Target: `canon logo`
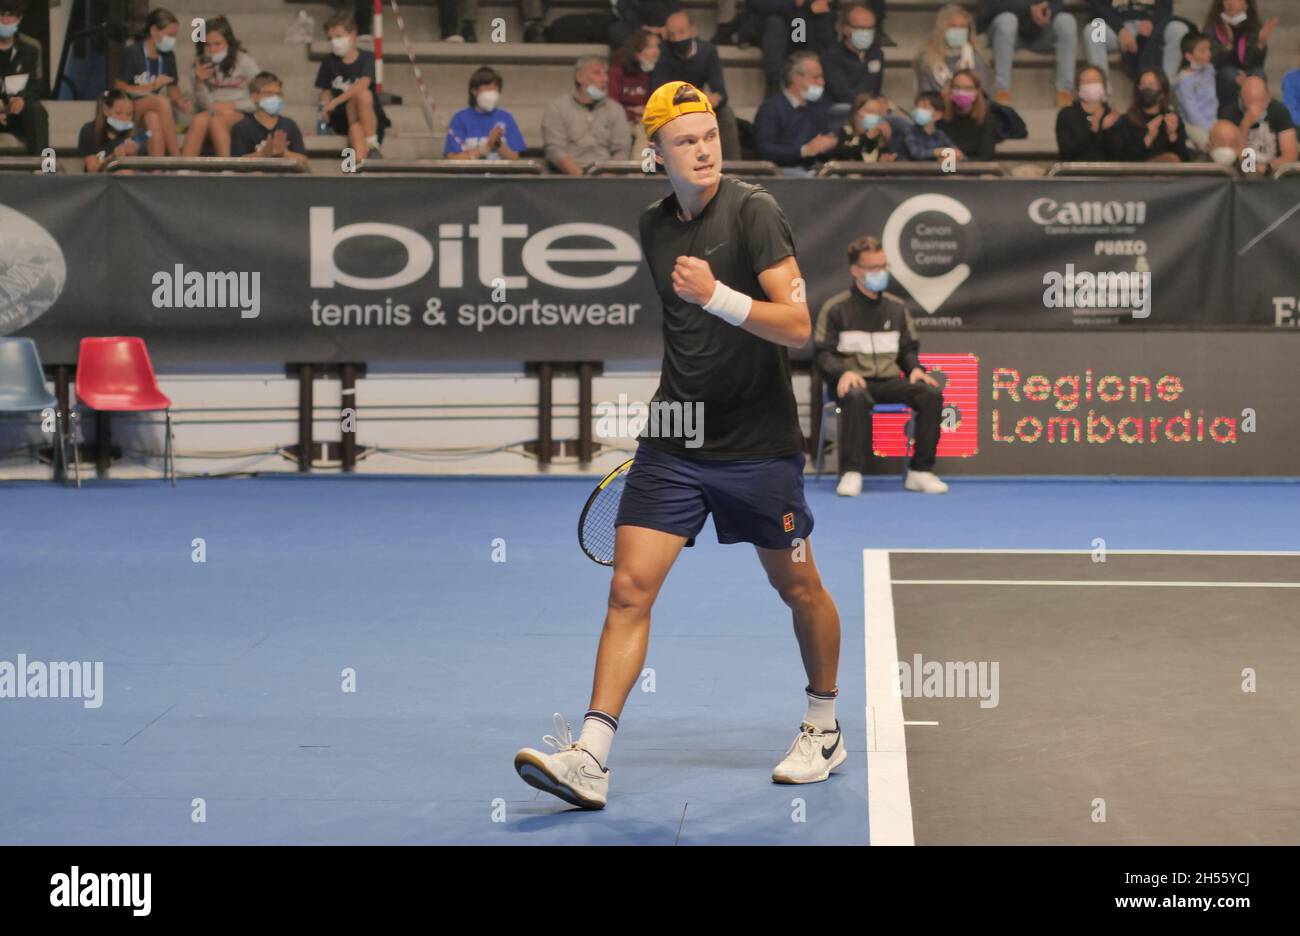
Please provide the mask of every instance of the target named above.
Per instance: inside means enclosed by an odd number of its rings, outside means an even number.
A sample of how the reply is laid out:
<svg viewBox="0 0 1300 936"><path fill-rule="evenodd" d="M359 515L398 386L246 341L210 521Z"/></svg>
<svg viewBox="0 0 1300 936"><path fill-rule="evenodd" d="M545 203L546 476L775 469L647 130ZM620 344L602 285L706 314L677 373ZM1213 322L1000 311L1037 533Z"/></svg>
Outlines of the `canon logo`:
<svg viewBox="0 0 1300 936"><path fill-rule="evenodd" d="M485 288L527 289L531 279L556 288L572 290L606 289L626 284L636 273L641 255L639 243L623 230L602 224L574 222L544 228L531 235L526 224L504 223L502 206L479 206L477 223L468 225L467 236L477 241L477 276ZM416 283L428 274L435 264L435 245L414 229L383 222L362 222L335 228L333 207L314 207L309 210L310 242L310 286L319 290L339 286L363 290L393 290ZM385 276L360 276L341 272L335 262L339 247L355 237L383 237L401 244L406 253L406 264L399 272ZM465 285L464 254L465 225L454 223L438 224L438 287L457 290ZM521 261L526 275L506 274L504 248L507 240L522 240ZM582 276L561 272L554 265L563 263L610 264L604 272ZM574 248L554 247L557 241L574 237L594 238L609 246Z"/></svg>
<svg viewBox="0 0 1300 936"><path fill-rule="evenodd" d="M1148 203L1142 201L1121 202L1117 201L1099 202L1058 202L1053 199L1044 197L1033 200L1028 207L1028 213L1032 221L1040 225L1090 225L1127 226L1145 224Z"/></svg>

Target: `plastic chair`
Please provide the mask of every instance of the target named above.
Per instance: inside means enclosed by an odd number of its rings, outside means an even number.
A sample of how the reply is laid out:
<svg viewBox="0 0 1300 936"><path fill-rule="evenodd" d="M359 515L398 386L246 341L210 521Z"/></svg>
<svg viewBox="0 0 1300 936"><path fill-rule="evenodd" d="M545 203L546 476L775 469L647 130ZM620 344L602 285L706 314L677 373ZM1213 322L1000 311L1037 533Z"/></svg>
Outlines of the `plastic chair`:
<svg viewBox="0 0 1300 936"><path fill-rule="evenodd" d="M165 417L164 480L175 486L174 448L170 415L171 400L160 391L145 343L139 337L90 337L81 340L76 377L76 391L78 399L92 409L109 412L129 412L164 411Z"/></svg>
<svg viewBox="0 0 1300 936"><path fill-rule="evenodd" d="M839 436L839 420L842 414L841 407L830 391L828 386L823 386L823 408L816 450L815 469L815 481L819 483L823 472L826 442L830 441L828 427L833 423L835 427L834 439L838 442ZM912 412L908 404L896 404L874 403L868 415L869 420L874 413L895 413ZM915 413L906 424L905 430L909 444L909 451L914 437ZM906 479L908 458L904 458L903 478Z"/></svg>
<svg viewBox="0 0 1300 936"><path fill-rule="evenodd" d="M43 369L35 343L30 338L0 338L0 412L27 413L53 410L56 417L55 423L57 455L52 458L55 480L67 481L67 439L57 398L46 389ZM71 435L75 458L74 462L77 484L80 488L79 459L74 431Z"/></svg>

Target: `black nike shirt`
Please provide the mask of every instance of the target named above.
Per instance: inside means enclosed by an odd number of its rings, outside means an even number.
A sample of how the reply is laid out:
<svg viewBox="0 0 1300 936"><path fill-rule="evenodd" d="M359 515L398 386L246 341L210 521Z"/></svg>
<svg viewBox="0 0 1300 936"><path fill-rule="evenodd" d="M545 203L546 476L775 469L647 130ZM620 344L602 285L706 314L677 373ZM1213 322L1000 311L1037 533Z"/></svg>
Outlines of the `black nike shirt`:
<svg viewBox="0 0 1300 936"><path fill-rule="evenodd" d="M693 256L707 261L716 280L759 301L768 301L757 275L795 253L792 231L774 197L760 186L724 175L717 192L699 216L685 223L679 219L675 192L646 208L639 221L641 244L663 306L664 352L660 385L652 401L685 404L703 403L703 444L687 448L687 438L650 437L650 425L638 441L688 458L733 459L789 456L803 449L787 349L723 321L675 294L671 274L679 256Z"/></svg>

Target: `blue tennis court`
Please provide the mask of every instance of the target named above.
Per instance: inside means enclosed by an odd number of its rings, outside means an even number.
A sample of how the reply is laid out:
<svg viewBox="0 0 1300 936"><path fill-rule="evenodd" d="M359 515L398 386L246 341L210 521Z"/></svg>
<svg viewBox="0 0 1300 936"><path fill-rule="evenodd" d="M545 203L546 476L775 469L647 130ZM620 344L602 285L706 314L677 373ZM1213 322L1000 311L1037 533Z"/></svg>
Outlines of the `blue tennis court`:
<svg viewBox="0 0 1300 936"><path fill-rule="evenodd" d="M708 529L672 572L655 609L646 674L631 694L610 762L612 796L602 812L577 811L522 784L511 764L516 748L537 745L557 710L578 723L586 701L610 573L581 555L572 528L591 479L261 478L234 480L88 481L81 491L35 482L0 483L4 599L0 660L102 662L96 708L89 698L0 698L1 842L14 843L443 843L865 844L870 840L863 550L952 549L1092 549L1100 537L1110 550L1300 551L1294 481L955 480L944 499L903 493L894 478L871 479L862 498L835 498L832 481L808 484L818 564L839 608L843 630L839 714L851 756L828 782L799 787L773 785L769 777L801 715L804 681L788 612L769 588L751 547L718 547ZM912 790L919 830L924 798Z"/></svg>

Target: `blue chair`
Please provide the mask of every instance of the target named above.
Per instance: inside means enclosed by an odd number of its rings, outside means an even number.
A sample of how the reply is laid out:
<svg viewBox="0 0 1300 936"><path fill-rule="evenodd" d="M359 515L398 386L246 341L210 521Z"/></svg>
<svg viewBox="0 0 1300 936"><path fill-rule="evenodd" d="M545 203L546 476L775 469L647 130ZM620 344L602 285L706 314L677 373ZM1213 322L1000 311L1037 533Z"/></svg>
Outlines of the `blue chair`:
<svg viewBox="0 0 1300 936"><path fill-rule="evenodd" d="M841 407L830 391L829 387L823 386L823 408L816 450L815 469L815 479L819 484L823 471L826 443L829 439L828 427L833 424L835 428L834 438L837 443L840 435L839 422L842 415ZM906 404L894 404L874 403L868 415L869 420L874 413L912 413L911 408ZM914 435L915 417L914 412L905 427L910 450ZM906 479L908 458L904 457L903 475Z"/></svg>
<svg viewBox="0 0 1300 936"><path fill-rule="evenodd" d="M57 453L53 458L55 480L61 477L66 485L67 480L67 442L69 433L65 433L57 398L46 389L43 369L35 343L29 338L0 338L0 412L19 413L31 413L52 410L55 415L56 447ZM78 487L80 487L79 462L75 432L73 432L74 468Z"/></svg>

